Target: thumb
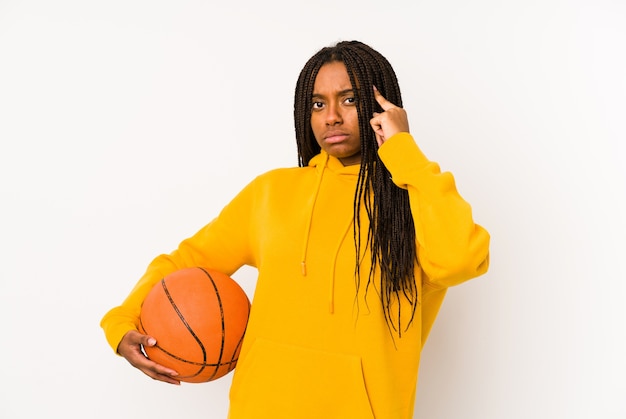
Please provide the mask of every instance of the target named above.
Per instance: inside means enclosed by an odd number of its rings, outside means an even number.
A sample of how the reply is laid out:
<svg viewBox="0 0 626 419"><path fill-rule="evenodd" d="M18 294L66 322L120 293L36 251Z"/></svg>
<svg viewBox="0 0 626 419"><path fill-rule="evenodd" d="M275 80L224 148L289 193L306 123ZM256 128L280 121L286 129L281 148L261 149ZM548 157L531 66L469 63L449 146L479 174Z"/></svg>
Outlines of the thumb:
<svg viewBox="0 0 626 419"><path fill-rule="evenodd" d="M136 330L134 330L127 333L129 340L130 338L130 343L137 345L148 346L156 346L156 339L149 335L143 333Z"/></svg>
<svg viewBox="0 0 626 419"><path fill-rule="evenodd" d="M156 345L156 340L155 338L151 336L145 335L142 339L142 345L151 347Z"/></svg>

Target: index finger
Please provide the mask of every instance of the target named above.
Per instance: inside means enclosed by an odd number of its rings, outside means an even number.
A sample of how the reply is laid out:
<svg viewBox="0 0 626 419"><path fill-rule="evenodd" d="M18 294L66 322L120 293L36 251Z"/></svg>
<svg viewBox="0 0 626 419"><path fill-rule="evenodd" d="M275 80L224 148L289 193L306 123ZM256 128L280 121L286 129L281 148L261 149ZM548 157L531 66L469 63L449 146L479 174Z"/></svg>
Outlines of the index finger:
<svg viewBox="0 0 626 419"><path fill-rule="evenodd" d="M385 98L383 96L380 92L376 87L377 86L373 86L374 96L376 100L382 108L385 112L386 111L397 106L392 103Z"/></svg>

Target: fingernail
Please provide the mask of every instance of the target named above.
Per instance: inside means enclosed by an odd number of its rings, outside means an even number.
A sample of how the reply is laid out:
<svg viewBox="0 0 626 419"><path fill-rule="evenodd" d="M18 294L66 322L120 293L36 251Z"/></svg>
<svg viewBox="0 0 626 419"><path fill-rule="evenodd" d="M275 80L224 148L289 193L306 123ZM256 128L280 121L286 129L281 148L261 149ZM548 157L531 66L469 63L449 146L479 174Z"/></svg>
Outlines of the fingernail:
<svg viewBox="0 0 626 419"><path fill-rule="evenodd" d="M153 338L149 338L148 341L148 345L150 346L154 346L156 344L156 340Z"/></svg>

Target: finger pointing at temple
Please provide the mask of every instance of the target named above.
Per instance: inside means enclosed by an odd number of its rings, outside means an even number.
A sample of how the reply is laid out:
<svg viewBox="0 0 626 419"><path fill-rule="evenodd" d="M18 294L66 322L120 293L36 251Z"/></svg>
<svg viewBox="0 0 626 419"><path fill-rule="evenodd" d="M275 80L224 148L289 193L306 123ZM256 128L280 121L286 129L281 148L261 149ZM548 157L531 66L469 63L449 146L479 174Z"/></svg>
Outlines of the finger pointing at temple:
<svg viewBox="0 0 626 419"><path fill-rule="evenodd" d="M375 86L373 87L375 99L384 111L381 113L374 113L373 118L369 121L372 128L376 134L376 138L379 146L383 144L390 137L399 132L409 132L409 127L407 114L405 110L389 101L381 94Z"/></svg>

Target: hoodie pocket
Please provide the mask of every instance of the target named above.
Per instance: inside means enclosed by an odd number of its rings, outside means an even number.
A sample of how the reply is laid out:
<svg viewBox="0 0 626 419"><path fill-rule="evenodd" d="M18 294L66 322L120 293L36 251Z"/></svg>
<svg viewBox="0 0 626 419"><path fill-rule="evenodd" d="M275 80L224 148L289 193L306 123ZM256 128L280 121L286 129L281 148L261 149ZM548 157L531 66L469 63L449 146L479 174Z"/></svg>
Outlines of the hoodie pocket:
<svg viewBox="0 0 626 419"><path fill-rule="evenodd" d="M245 359L241 359L236 368L230 393L231 402L229 419L361 419L374 419L364 381L360 357L322 351L260 339L256 339Z"/></svg>

